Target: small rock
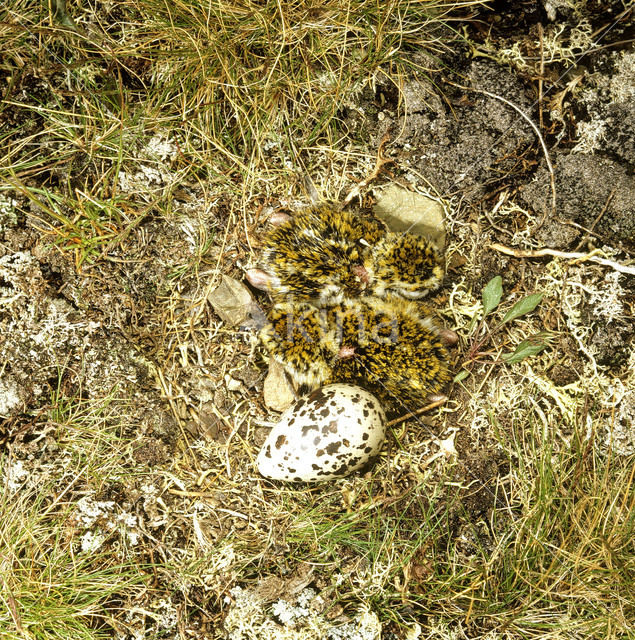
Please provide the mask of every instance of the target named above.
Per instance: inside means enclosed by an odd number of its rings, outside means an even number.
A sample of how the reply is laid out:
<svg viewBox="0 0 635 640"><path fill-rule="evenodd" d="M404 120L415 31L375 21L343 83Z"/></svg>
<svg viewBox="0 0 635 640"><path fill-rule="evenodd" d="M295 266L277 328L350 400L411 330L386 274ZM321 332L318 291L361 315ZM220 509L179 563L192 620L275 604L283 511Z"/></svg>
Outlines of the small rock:
<svg viewBox="0 0 635 640"><path fill-rule="evenodd" d="M226 386L229 391L236 391L240 389L242 385L240 381L235 379L228 374L224 377Z"/></svg>
<svg viewBox="0 0 635 640"><path fill-rule="evenodd" d="M284 369L281 364L270 358L268 374L264 382L263 391L265 406L270 409L281 412L289 408L295 400L295 395L291 386L285 374Z"/></svg>
<svg viewBox="0 0 635 640"><path fill-rule="evenodd" d="M387 224L391 231L398 232L405 231L426 237L434 243L440 251L444 249L445 241L444 208L439 202L420 194L408 191L396 185L392 185L384 190L374 208L374 213Z"/></svg>

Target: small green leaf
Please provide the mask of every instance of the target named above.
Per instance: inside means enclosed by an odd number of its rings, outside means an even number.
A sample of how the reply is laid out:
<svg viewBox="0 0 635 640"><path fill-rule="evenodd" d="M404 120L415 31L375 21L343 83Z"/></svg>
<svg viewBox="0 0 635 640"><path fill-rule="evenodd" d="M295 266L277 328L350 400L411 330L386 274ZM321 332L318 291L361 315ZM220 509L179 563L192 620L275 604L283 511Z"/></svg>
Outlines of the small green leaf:
<svg viewBox="0 0 635 640"><path fill-rule="evenodd" d="M513 306L505 315L501 324L511 321L534 310L542 300L544 294L536 293L523 298L513 305Z"/></svg>
<svg viewBox="0 0 635 640"><path fill-rule="evenodd" d="M503 355L502 358L507 364L514 364L519 362L528 357L536 355L546 348L550 343L552 335L548 332L542 332L530 337L519 344L514 352Z"/></svg>
<svg viewBox="0 0 635 640"><path fill-rule="evenodd" d="M496 276L490 280L484 288L482 292L482 298L484 310L484 317L497 307L500 302L502 295L502 276Z"/></svg>
<svg viewBox="0 0 635 640"><path fill-rule="evenodd" d="M465 369L463 369L454 377L453 382L459 382L463 380L469 375L469 371Z"/></svg>

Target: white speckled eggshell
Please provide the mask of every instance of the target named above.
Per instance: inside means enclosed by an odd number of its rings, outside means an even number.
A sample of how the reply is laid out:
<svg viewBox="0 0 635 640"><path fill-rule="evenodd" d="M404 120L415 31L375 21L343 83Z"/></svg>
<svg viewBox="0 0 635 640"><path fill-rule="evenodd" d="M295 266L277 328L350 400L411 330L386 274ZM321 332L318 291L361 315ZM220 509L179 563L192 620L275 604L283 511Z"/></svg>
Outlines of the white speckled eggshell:
<svg viewBox="0 0 635 640"><path fill-rule="evenodd" d="M385 415L377 398L360 387L343 384L331 384L316 390L299 400L283 414L279 422L272 429L257 458L257 469L265 478L295 482L316 482L343 477L360 468L379 452L385 436Z"/></svg>

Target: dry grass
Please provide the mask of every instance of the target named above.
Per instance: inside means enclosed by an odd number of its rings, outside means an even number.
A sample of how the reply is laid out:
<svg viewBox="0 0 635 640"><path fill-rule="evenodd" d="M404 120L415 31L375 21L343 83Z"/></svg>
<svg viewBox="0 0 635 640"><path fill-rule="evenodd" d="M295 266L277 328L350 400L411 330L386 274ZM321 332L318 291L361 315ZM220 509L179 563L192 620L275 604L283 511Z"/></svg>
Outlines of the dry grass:
<svg viewBox="0 0 635 640"><path fill-rule="evenodd" d="M146 590L143 584L148 582L145 573L132 563L128 553L113 542L126 528L127 520L113 502L99 498L124 470L127 440L121 437L121 426L115 414L122 409L112 397L89 402L73 397L67 397L58 391L31 426L29 436L44 443L44 455L38 455L35 467L25 458L13 459L11 448L3 460L4 477L0 505L0 573L2 577L1 638L92 638L111 637L112 617Z"/></svg>
<svg viewBox="0 0 635 640"><path fill-rule="evenodd" d="M42 12L39 2L18 0L0 16L1 75L6 90L0 108L0 139L6 152L0 162L0 228L6 237L5 254L18 248L38 254L41 288L3 295L5 330L30 295L44 325L54 316L51 301L62 295L75 306L66 362L50 362L49 390L32 394L7 423L1 452L3 495L0 505L0 638L56 638L375 638L378 627L397 638L627 638L633 616L633 452L616 442L632 425L623 403L633 385L633 376L612 377L594 362L583 323L575 314L577 296L600 295L603 281L596 267L550 264L536 284L546 297L539 311L505 328L490 345L494 358L545 327L587 349L586 385L554 385L546 373L555 365L573 366L556 347L518 365L473 362L468 376L450 390L451 402L432 416L396 426L372 472L323 486L285 486L264 481L252 469L268 416L261 403L262 359L254 337L222 324L205 301L221 272L237 276L257 253L257 236L269 207L293 205L304 198L301 174L309 173L322 195L339 198L373 168L376 151L345 130L343 115L363 89L386 77L398 88L404 75L419 72L413 53L423 48L431 55L450 45L453 21L469 16L480 2L328 2L312 7L305 3L69 2L65 28ZM473 340L482 294L462 275L438 300L466 346ZM477 273L485 242L451 207L448 255L467 255L464 273ZM109 388L111 361L100 355L120 344L133 345L144 374ZM100 345L93 361L82 361L82 340ZM502 304L508 310L521 293L509 292Z"/></svg>

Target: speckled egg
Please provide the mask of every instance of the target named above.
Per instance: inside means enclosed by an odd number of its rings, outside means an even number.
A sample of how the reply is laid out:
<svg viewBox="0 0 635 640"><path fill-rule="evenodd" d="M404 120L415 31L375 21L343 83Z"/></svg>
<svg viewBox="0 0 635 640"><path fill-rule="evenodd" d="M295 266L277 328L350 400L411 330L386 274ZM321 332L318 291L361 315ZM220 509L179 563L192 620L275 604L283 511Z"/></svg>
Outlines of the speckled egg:
<svg viewBox="0 0 635 640"><path fill-rule="evenodd" d="M365 465L370 459L378 454L385 436L385 414L376 397L360 387L344 384L331 384L318 389L301 399L284 413L278 423L272 429L257 458L257 469L265 478L295 482L316 482L343 477Z"/></svg>

